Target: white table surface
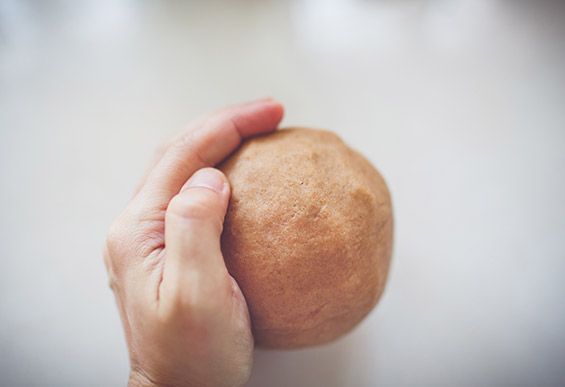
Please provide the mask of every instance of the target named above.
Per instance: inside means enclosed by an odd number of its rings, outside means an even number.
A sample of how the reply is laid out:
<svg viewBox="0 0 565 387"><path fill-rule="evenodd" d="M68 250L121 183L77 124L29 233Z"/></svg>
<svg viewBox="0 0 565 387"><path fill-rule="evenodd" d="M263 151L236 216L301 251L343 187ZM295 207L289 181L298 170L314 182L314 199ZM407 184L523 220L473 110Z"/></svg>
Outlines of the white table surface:
<svg viewBox="0 0 565 387"><path fill-rule="evenodd" d="M101 248L108 225L126 203L156 144L199 114L217 106L269 94L286 104L285 123L331 128L368 157L384 174L392 190L396 219L394 259L387 291L378 308L351 334L333 344L314 349L291 352L257 352L250 386L555 386L565 382L565 3L556 1L340 0L323 1L139 2L131 0L77 2L0 0L0 386L125 386L128 368L127 353L118 316L101 261Z"/></svg>

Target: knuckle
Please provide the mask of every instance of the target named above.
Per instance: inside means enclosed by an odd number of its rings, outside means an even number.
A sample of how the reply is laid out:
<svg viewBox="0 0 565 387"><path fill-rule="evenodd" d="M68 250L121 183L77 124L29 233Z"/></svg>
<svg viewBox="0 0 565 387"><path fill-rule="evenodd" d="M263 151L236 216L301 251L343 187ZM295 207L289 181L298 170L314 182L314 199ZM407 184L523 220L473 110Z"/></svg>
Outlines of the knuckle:
<svg viewBox="0 0 565 387"><path fill-rule="evenodd" d="M124 228L120 223L116 222L110 226L106 238L106 249L107 253L110 257L115 254L119 254L122 250L125 243L126 235Z"/></svg>
<svg viewBox="0 0 565 387"><path fill-rule="evenodd" d="M108 276L108 285L115 293L117 289L117 274L120 270L120 259L124 254L125 244L124 239L125 237L123 228L115 223L110 228L107 235L103 254L104 262Z"/></svg>
<svg viewBox="0 0 565 387"><path fill-rule="evenodd" d="M196 323L206 320L217 315L219 311L223 310L229 295L229 284L225 281L218 281L200 276L192 276L190 283L177 283L171 284L167 292L163 294L166 301L166 305L164 317L167 319L176 318L180 315L186 320Z"/></svg>
<svg viewBox="0 0 565 387"><path fill-rule="evenodd" d="M201 126L184 134L181 140L178 144L181 149L186 149L189 156L193 164L202 167L214 164L203 154L202 150L214 145L210 143L210 136L206 136L206 128L209 127L209 120L206 120Z"/></svg>
<svg viewBox="0 0 565 387"><path fill-rule="evenodd" d="M108 275L108 281L107 283L109 288L116 294L118 294L120 286L119 287L119 282L114 270L110 267L107 271Z"/></svg>

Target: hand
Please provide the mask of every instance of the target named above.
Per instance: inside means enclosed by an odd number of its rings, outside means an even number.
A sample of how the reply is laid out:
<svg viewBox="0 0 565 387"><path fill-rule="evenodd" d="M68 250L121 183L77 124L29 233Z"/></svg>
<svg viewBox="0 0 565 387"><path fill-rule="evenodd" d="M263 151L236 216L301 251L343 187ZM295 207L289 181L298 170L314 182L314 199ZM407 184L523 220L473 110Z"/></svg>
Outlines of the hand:
<svg viewBox="0 0 565 387"><path fill-rule="evenodd" d="M230 194L229 182L221 172L212 168L236 148L244 137L275 130L283 115L282 104L267 99L223 109L194 123L159 152L153 165L142 180L134 197L112 226L108 235L104 258L123 324L131 362L129 386L234 386L243 384L248 380L252 364L253 341L246 302L237 284L227 271L220 248L220 236Z"/></svg>

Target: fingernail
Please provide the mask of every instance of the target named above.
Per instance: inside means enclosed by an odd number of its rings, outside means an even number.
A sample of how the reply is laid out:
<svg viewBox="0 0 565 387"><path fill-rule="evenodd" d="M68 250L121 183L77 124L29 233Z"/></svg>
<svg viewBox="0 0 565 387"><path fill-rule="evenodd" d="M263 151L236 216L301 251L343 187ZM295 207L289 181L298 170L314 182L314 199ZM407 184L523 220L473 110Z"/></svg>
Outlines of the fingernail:
<svg viewBox="0 0 565 387"><path fill-rule="evenodd" d="M225 181L222 174L218 170L211 168L203 168L194 173L192 177L186 183L182 190L183 192L185 189L192 188L201 187L210 189L219 193L223 192L225 184Z"/></svg>

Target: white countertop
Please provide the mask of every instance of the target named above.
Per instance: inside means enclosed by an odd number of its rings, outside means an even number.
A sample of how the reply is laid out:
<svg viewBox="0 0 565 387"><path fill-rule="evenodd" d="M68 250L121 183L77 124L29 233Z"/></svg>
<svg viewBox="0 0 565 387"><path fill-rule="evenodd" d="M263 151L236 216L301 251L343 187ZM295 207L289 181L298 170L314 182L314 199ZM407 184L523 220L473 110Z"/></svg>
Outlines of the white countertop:
<svg viewBox="0 0 565 387"><path fill-rule="evenodd" d="M394 259L386 293L377 309L353 333L329 346L294 352L257 352L250 386L514 386L561 385L565 384L565 19L565 4L554 1L368 1L354 0L206 2L201 5L176 2L92 1L87 2L2 0L0 10L0 386L125 386L128 364L122 330L100 256L107 226L125 205L156 144L202 112L224 104L267 95L280 99L286 106L284 125L307 125L333 129L381 169L392 190L396 219Z"/></svg>

